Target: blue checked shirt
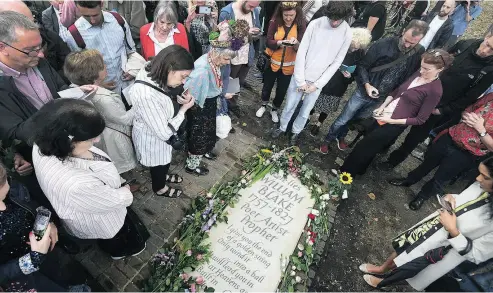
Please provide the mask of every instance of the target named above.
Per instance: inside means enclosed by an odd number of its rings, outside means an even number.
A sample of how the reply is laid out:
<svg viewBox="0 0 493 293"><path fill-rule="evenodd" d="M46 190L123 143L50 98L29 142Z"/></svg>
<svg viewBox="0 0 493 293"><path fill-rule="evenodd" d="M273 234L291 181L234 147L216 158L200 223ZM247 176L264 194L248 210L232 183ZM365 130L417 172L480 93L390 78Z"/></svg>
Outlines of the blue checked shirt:
<svg viewBox="0 0 493 293"><path fill-rule="evenodd" d="M102 54L108 73L107 82L114 81L117 87L112 91L120 94L123 86L122 74L123 74L122 66L126 63L127 56L136 51L134 42L132 38L130 28L125 20L125 25L126 39L131 48L128 47L125 40L124 31L116 19L111 13L103 11L103 22L101 26L92 26L84 17L80 17L75 24L85 43L87 49L96 49ZM71 35L67 39L67 44L72 51L80 51L80 49Z"/></svg>

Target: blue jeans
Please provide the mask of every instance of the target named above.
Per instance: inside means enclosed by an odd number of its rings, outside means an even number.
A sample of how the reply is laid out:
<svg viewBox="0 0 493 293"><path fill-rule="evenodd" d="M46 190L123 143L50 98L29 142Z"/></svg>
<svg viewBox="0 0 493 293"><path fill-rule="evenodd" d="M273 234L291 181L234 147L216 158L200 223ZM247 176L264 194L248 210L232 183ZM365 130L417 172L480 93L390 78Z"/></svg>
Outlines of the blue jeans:
<svg viewBox="0 0 493 293"><path fill-rule="evenodd" d="M379 99L373 99L366 97L366 93L363 95L358 88L356 90L348 101L343 110L333 123L330 128L325 140L327 142L333 141L337 138L342 138L346 136L348 132L348 128L347 125L352 119L364 117L368 110L373 109L375 105L379 103Z"/></svg>

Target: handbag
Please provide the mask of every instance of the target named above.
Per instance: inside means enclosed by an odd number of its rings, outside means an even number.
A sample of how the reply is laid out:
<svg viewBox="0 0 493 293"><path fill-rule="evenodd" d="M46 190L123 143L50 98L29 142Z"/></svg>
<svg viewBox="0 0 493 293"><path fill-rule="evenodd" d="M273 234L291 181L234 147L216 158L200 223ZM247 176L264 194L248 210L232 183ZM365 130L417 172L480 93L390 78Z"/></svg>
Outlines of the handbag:
<svg viewBox="0 0 493 293"><path fill-rule="evenodd" d="M259 71L259 72L263 73L267 67L271 65L271 61L272 55L274 52L270 55L269 55L264 51L260 54L257 60L256 66ZM285 33L284 38L283 36L282 40L285 40L287 37L292 27L292 25Z"/></svg>
<svg viewBox="0 0 493 293"><path fill-rule="evenodd" d="M166 142L168 144L174 149L177 150L183 150L185 145L184 140L185 139L181 138L176 129L169 123L168 122L168 126L171 130L173 134ZM135 83L139 83L150 87L166 95L166 97L170 95L167 93L162 89L154 85L144 81L140 80L136 80ZM175 115L178 113L180 106L175 100L171 99L172 102L174 107L174 111Z"/></svg>
<svg viewBox="0 0 493 293"><path fill-rule="evenodd" d="M228 112L227 102L225 98L221 95L219 98L219 107L217 111L216 118L216 136L222 139L226 138L228 136L232 126L231 118L229 117Z"/></svg>

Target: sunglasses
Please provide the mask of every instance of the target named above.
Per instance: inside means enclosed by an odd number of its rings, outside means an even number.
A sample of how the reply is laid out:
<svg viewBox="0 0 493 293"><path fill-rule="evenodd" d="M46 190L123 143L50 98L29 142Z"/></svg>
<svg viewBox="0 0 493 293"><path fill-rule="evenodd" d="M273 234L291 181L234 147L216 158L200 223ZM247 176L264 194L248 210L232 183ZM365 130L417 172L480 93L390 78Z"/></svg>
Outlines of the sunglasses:
<svg viewBox="0 0 493 293"><path fill-rule="evenodd" d="M435 57L440 57L442 61L444 68L446 64L442 55L440 51L433 49L427 52L431 54Z"/></svg>

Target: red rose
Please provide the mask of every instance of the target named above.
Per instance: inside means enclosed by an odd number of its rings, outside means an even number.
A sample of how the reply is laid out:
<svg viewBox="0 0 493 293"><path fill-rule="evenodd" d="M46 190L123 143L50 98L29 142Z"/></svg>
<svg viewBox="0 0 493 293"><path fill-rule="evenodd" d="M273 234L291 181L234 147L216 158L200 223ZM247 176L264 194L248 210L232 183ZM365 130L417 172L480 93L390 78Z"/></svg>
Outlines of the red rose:
<svg viewBox="0 0 493 293"><path fill-rule="evenodd" d="M308 216L308 218L312 219L310 220L315 220L316 216L312 213L311 212Z"/></svg>

